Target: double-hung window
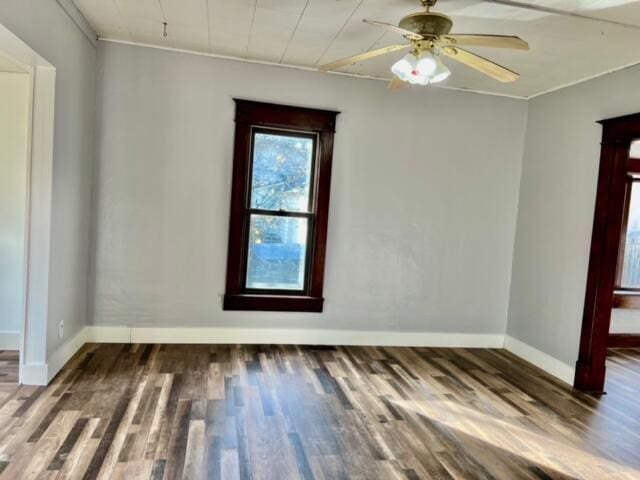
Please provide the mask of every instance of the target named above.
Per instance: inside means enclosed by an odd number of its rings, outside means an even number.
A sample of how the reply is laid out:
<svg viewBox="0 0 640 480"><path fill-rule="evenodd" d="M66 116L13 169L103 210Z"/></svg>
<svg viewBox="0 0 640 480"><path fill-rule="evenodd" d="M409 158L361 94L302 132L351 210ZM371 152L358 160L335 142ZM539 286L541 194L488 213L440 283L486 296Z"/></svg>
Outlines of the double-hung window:
<svg viewBox="0 0 640 480"><path fill-rule="evenodd" d="M226 289L224 309L231 310L323 311L323 284L334 129L337 112L286 106L241 100L236 100L236 125Z"/></svg>

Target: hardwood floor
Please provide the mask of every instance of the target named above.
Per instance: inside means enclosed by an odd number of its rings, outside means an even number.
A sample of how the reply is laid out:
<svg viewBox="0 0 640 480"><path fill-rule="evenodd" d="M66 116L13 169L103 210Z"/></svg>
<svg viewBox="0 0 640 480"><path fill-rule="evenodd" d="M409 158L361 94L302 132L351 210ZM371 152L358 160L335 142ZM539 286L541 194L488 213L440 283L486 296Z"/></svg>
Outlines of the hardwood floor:
<svg viewBox="0 0 640 480"><path fill-rule="evenodd" d="M18 364L19 352L12 350L0 350L0 407L3 405L7 398L9 398L18 385Z"/></svg>
<svg viewBox="0 0 640 480"><path fill-rule="evenodd" d="M503 350L351 347L325 348L282 346L128 345L85 345L49 387L21 387L0 407L0 478L165 479L375 479L623 479L640 478L640 353L629 350L614 350L610 358L608 394L598 399L574 391Z"/></svg>

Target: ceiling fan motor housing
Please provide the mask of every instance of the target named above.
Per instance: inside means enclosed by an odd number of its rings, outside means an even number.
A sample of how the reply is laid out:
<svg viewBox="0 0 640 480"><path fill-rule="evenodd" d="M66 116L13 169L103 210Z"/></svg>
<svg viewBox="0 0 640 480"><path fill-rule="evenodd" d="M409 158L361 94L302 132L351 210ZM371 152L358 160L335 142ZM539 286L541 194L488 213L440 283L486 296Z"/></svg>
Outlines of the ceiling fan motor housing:
<svg viewBox="0 0 640 480"><path fill-rule="evenodd" d="M419 12L405 16L399 23L399 27L416 33L421 35L434 36L446 35L450 32L453 24L452 20L444 14L432 12Z"/></svg>

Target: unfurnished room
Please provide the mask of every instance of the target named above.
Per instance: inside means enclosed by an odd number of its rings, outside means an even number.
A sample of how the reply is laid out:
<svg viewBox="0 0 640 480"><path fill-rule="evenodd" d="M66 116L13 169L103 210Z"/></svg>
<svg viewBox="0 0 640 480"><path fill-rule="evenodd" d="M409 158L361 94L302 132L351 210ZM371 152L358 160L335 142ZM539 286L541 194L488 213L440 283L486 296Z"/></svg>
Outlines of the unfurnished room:
<svg viewBox="0 0 640 480"><path fill-rule="evenodd" d="M435 480L605 480L640 479L640 0L0 0L0 479Z"/></svg>

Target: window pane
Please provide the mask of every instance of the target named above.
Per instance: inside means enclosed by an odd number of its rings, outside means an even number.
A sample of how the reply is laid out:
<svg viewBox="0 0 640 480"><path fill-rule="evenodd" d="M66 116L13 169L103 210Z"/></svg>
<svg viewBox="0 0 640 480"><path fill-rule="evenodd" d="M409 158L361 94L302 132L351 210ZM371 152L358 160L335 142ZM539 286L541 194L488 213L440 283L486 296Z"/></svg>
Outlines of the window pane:
<svg viewBox="0 0 640 480"><path fill-rule="evenodd" d="M629 155L630 158L636 158L640 159L640 140L636 140L631 143L631 145Z"/></svg>
<svg viewBox="0 0 640 480"><path fill-rule="evenodd" d="M313 139L300 137L275 134L255 133L254 138L253 171L252 175L251 208L274 210L301 211L309 211L309 195L313 146Z"/></svg>
<svg viewBox="0 0 640 480"><path fill-rule="evenodd" d="M246 287L252 289L304 290L304 284L307 236L307 219L303 218L272 216L252 214L250 224Z"/></svg>
<svg viewBox="0 0 640 480"><path fill-rule="evenodd" d="M629 288L640 288L640 184L637 182L633 182L630 200L625 247L623 269L621 281L621 286Z"/></svg>

